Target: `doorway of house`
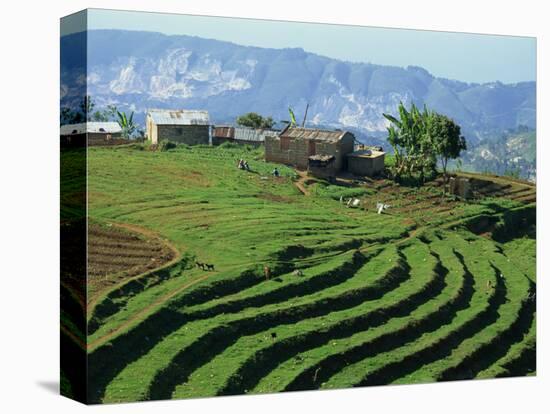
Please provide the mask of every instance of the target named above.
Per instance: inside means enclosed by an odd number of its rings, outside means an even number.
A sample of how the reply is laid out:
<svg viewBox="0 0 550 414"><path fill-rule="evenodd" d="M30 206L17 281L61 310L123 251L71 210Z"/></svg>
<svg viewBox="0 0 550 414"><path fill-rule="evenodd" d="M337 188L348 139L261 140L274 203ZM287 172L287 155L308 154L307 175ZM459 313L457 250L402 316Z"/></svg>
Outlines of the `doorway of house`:
<svg viewBox="0 0 550 414"><path fill-rule="evenodd" d="M311 140L309 140L308 143L308 156L312 156L316 154L316 145L315 141Z"/></svg>

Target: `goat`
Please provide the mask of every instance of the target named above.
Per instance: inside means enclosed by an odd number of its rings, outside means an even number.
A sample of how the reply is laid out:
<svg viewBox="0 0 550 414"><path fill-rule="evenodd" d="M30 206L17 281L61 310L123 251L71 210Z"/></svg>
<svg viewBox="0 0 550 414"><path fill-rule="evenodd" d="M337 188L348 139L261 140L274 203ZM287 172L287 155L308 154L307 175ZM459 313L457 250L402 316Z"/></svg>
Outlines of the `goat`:
<svg viewBox="0 0 550 414"><path fill-rule="evenodd" d="M204 271L214 271L215 269L215 268L214 264L200 263L202 262L195 261L196 266Z"/></svg>

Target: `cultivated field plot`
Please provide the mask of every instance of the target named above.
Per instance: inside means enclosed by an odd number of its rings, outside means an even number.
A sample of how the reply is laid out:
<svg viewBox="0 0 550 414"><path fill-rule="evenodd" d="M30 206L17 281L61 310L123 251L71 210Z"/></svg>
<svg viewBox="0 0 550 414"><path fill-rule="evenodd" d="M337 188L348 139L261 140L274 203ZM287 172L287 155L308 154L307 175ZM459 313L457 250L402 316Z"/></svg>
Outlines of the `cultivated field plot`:
<svg viewBox="0 0 550 414"><path fill-rule="evenodd" d="M149 270L158 268L174 259L179 254L172 247L150 232L146 232L134 226L124 225L102 224L91 222L88 225L87 255L88 259L88 280L87 287L88 303L93 302L100 293L122 282L126 282L133 276L139 275Z"/></svg>
<svg viewBox="0 0 550 414"><path fill-rule="evenodd" d="M341 187L314 180L300 181L303 192L293 183L298 177L293 169L279 166L281 177L270 176L274 165L263 162L261 152L243 147L181 147L165 152L150 152L139 147L89 148L89 216L98 223L117 223L149 231L170 242L180 255L168 258L160 269L118 278L112 286L103 288L88 311L88 381L90 402L112 402L347 387L535 374L535 216L534 193L514 199L494 192L469 203L443 196L436 184L419 188L400 187L382 179L355 187ZM149 260L163 251L161 242L145 248L129 234L111 238L117 245L115 252L129 264L135 258ZM104 278L119 271L118 265L99 267L102 247L92 242L91 269ZM339 199L353 196L361 199L361 208L349 209ZM241 157L249 161L251 172L236 169L236 163ZM391 205L384 214L376 214L378 201ZM210 271L197 267L195 262L212 264ZM104 226L91 232L102 239Z"/></svg>

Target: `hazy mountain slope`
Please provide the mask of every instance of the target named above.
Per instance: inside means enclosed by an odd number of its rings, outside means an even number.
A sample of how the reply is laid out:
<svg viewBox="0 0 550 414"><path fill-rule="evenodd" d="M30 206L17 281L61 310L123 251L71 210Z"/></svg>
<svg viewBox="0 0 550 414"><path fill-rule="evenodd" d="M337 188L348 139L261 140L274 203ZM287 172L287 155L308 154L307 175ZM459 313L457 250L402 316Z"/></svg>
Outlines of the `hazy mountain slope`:
<svg viewBox="0 0 550 414"><path fill-rule="evenodd" d="M489 172L501 175L510 175L536 181L536 132L523 127L517 129L505 131L498 137L485 140L476 145L471 145L469 149L462 158L463 168L472 171Z"/></svg>
<svg viewBox="0 0 550 414"><path fill-rule="evenodd" d="M88 31L88 71L89 93L101 104L109 102L132 105L140 113L152 106L203 107L211 111L214 120L227 121L246 111L255 110L283 119L287 119L287 108L290 104L299 112L310 102L309 122L344 127L354 127L367 132L378 132L386 129L382 113L394 110L398 101L424 103L451 116L461 123L472 139L488 131L517 127L520 123L534 128L535 83L531 82L508 85L494 83L478 85L436 78L422 68L414 67L403 68L361 63L344 62L308 53L300 49L266 49L186 36L167 36L156 33L110 30ZM75 39L84 34L73 34L62 38L62 48L75 43ZM66 90L73 85L62 85Z"/></svg>
<svg viewBox="0 0 550 414"><path fill-rule="evenodd" d="M536 82L505 84L498 82L475 84L435 77L422 68L411 66L406 68L340 61L306 52L301 49L272 49L243 46L227 42L187 36L167 36L159 33L112 30L99 30L87 32L87 86L98 107L114 104L123 109L136 111L136 120L142 123L147 108L162 107L208 109L214 123L233 122L238 115L253 111L272 116L277 120L288 120L288 106L292 106L300 120L309 102L308 124L350 129L361 139L372 143L385 144L385 112L394 113L399 102L424 104L455 119L461 125L470 147L479 146L489 140L499 139L504 131L522 126L534 129L536 125ZM62 62L62 105L75 105L86 79L77 63L83 60L80 54L86 35L78 33L61 38Z"/></svg>

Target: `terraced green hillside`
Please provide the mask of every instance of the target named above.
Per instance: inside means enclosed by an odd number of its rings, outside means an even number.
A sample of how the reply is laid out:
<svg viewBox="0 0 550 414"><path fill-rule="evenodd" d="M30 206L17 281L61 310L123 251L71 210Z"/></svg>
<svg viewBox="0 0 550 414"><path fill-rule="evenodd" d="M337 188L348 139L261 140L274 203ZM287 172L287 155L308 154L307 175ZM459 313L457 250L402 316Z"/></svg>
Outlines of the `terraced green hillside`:
<svg viewBox="0 0 550 414"><path fill-rule="evenodd" d="M489 197L466 203L444 197L436 185L409 189L381 180L343 187L308 179L306 196L293 183L298 177L292 168L280 167L281 178L269 175L274 166L263 162L260 151L241 148L180 147L166 152L153 152L136 148L89 148L89 215L97 224L125 224L153 232L173 245L181 256L160 269L132 277L97 296L88 310L89 402L109 402L348 387L379 384L406 383L533 374L535 370L535 206L532 198ZM362 199L361 209L346 208L339 199L353 195ZM236 160L246 158L254 171L237 170ZM382 215L376 213L376 202L387 202L391 207ZM203 271L194 262L213 264L215 270ZM269 280L263 275L266 265L271 273Z"/></svg>

